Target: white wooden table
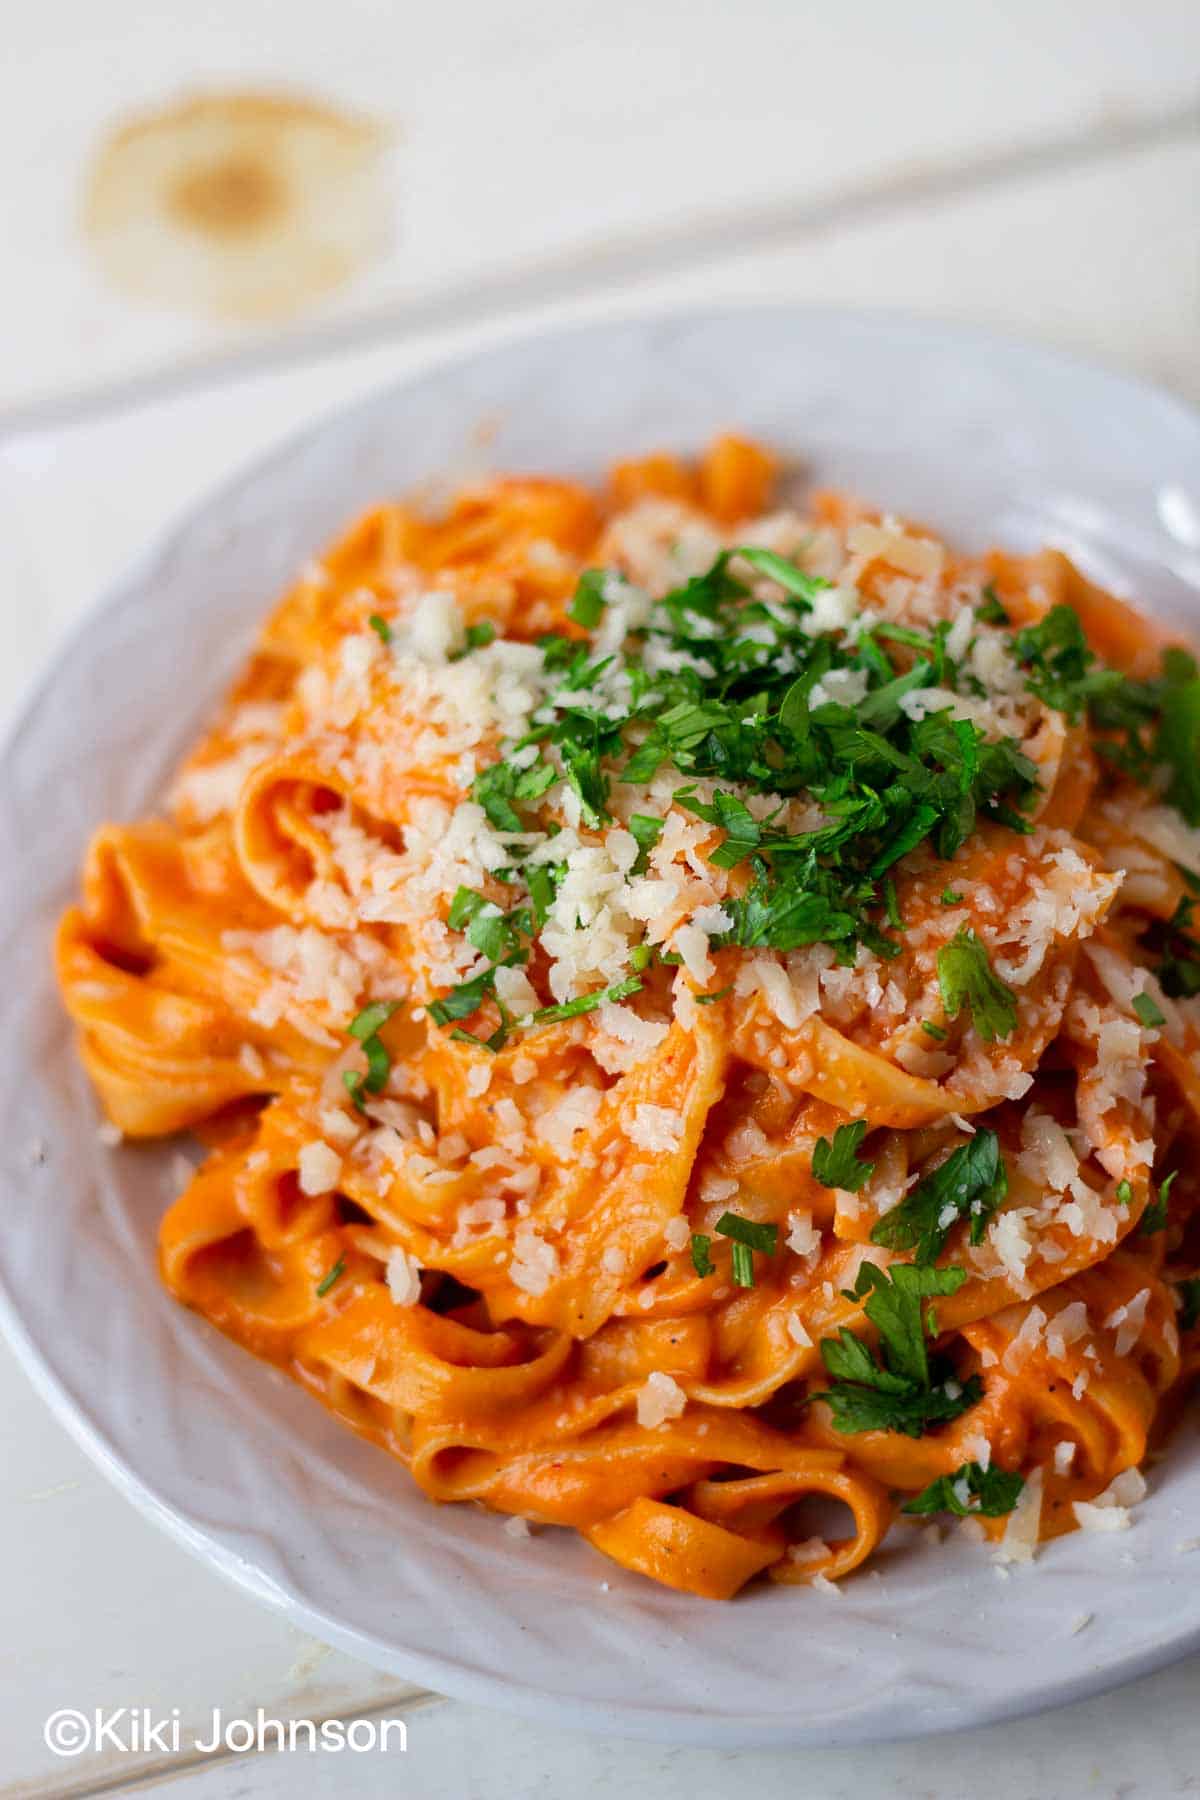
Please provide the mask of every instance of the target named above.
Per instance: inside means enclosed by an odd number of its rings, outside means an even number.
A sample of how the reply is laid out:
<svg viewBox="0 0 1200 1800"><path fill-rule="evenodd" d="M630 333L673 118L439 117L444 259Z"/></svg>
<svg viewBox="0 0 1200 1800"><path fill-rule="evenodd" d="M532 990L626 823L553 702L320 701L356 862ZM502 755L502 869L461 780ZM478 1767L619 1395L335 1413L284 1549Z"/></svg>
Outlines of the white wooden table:
<svg viewBox="0 0 1200 1800"><path fill-rule="evenodd" d="M167 517L285 431L374 383L517 325L644 305L787 297L894 305L1015 330L1145 373L1200 403L1200 11L1195 0L1012 0L1002 10L958 4L659 4L457 0L435 7L225 0L187 9L43 0L5 18L7 60L0 74L1 239L6 251L0 360L0 570L4 583L0 708L6 715L95 591ZM739 1783L771 1796L1164 1795L1194 1791L1200 1764L1199 1661L1056 1715L918 1746L786 1756L665 1750L534 1728L426 1695L311 1642L221 1583L132 1513L72 1445L0 1345L0 1794L87 1794L179 1778L191 1796L411 1792L425 1797L637 1793L705 1800ZM395 251L351 292L270 341L118 302L80 259L71 201L88 144L114 114L190 83L302 84L396 121L401 212ZM344 1718L393 1712L409 1724L408 1754L54 1757L41 1741L42 1720L57 1706L180 1708L185 1738L212 1713Z"/></svg>

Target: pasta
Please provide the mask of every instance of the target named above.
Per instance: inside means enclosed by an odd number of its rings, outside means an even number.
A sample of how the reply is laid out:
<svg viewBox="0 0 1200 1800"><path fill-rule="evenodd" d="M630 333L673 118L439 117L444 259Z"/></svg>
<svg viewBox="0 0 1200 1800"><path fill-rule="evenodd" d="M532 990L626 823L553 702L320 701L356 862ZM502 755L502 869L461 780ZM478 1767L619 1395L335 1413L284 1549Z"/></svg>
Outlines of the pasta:
<svg viewBox="0 0 1200 1800"><path fill-rule="evenodd" d="M897 1521L948 1515L1008 1560L1071 1528L1119 1529L1145 1487L1138 1467L1200 1365L1196 1150L1200 1099L1200 684L1192 658L1055 553L960 559L920 526L820 493L806 514L772 504L777 466L763 447L726 436L694 463L665 454L619 465L599 492L558 479L496 478L431 514L390 502L366 514L282 599L213 725L175 779L168 816L99 830L57 939L58 979L109 1124L131 1140L195 1131L208 1149L161 1223L161 1276L173 1293L400 1461L431 1500L477 1502L526 1526L567 1525L622 1567L692 1594L727 1599L753 1578L821 1586L862 1566Z"/></svg>

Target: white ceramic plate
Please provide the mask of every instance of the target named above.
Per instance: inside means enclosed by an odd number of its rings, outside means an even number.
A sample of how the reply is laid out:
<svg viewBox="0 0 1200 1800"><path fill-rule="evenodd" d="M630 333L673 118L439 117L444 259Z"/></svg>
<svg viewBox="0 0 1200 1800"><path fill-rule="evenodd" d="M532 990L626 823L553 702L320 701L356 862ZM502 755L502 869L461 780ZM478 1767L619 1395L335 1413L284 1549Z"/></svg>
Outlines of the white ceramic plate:
<svg viewBox="0 0 1200 1800"><path fill-rule="evenodd" d="M0 1312L19 1352L61 1418L128 1497L216 1569L329 1643L439 1690L565 1723L702 1744L818 1744L886 1739L966 1726L1062 1702L1154 1668L1200 1643L1200 1584L1177 1546L1200 1529L1200 1433L1184 1432L1159 1467L1132 1533L1061 1540L1005 1582L975 1546L921 1544L912 1533L836 1596L765 1586L724 1607L669 1592L622 1572L566 1531L516 1543L482 1512L429 1505L388 1457L359 1442L301 1393L169 1300L155 1278L154 1229L171 1192L172 1148L106 1151L51 980L48 942L92 825L144 811L250 642L262 614L298 566L367 502L460 467L481 419L499 423L490 453L496 467L589 473L639 448L694 445L731 426L805 456L815 475L922 518L966 545L1062 543L1104 579L1180 621L1200 613L1200 421L1163 395L1036 349L888 316L781 308L604 325L502 347L378 395L292 442L192 514L94 612L30 703L0 767L0 932L8 1014L0 1076Z"/></svg>

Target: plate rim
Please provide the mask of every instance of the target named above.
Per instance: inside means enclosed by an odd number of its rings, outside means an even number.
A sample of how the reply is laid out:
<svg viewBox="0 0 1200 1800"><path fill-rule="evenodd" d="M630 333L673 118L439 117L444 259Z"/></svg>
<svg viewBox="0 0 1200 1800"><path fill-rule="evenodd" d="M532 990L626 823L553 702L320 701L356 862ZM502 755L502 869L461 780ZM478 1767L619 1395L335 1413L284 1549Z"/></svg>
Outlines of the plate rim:
<svg viewBox="0 0 1200 1800"><path fill-rule="evenodd" d="M1145 1648L1128 1650L1073 1677L1058 1677L1052 1690L989 1698L977 1692L958 1717L930 1724L919 1717L881 1731L869 1715L821 1723L789 1722L775 1712L734 1721L727 1715L700 1715L677 1706L618 1704L547 1692L509 1670L498 1674L411 1644L389 1643L333 1616L265 1573L156 1488L116 1447L27 1325L0 1264L0 1327L39 1396L104 1477L148 1521L238 1590L267 1605L290 1622L372 1666L428 1686L432 1691L554 1725L654 1741L713 1747L843 1746L902 1741L1034 1715L1087 1698L1159 1670L1200 1649L1200 1622ZM326 408L178 508L93 596L57 640L40 674L29 684L0 743L0 780L53 683L55 659L92 632L202 520L215 519L248 485L285 466L362 410L398 402L414 387L533 346L559 351L582 338L642 327L679 330L736 321L748 329L763 315L804 325L845 323L923 339L951 340L970 352L997 352L1113 387L1161 412L1175 430L1194 436L1200 456L1200 409L1144 377L1020 336L889 308L776 302L644 306L539 327L522 320L482 344L451 346L421 366Z"/></svg>

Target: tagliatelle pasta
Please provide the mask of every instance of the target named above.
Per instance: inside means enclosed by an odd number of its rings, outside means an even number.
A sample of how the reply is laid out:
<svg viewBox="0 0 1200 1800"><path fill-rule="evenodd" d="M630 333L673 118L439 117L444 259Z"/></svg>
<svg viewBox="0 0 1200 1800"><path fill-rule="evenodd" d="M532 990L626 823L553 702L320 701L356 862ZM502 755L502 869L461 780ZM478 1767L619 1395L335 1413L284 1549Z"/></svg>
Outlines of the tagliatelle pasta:
<svg viewBox="0 0 1200 1800"><path fill-rule="evenodd" d="M774 458L731 436L693 463L662 455L620 465L598 493L566 481L503 477L464 492L441 514L389 502L364 516L285 596L213 725L174 781L168 817L99 830L56 946L61 987L107 1119L131 1140L195 1130L209 1148L161 1225L161 1273L171 1291L398 1459L431 1500L477 1502L518 1522L572 1527L616 1563L680 1590L724 1599L755 1577L821 1585L861 1566L899 1518L948 1515L1013 1559L1063 1530L1127 1525L1148 1443L1200 1366L1197 1120L1200 1113L1200 685L1192 659L1059 556L959 558L922 527L819 493L807 513L771 508Z"/></svg>

